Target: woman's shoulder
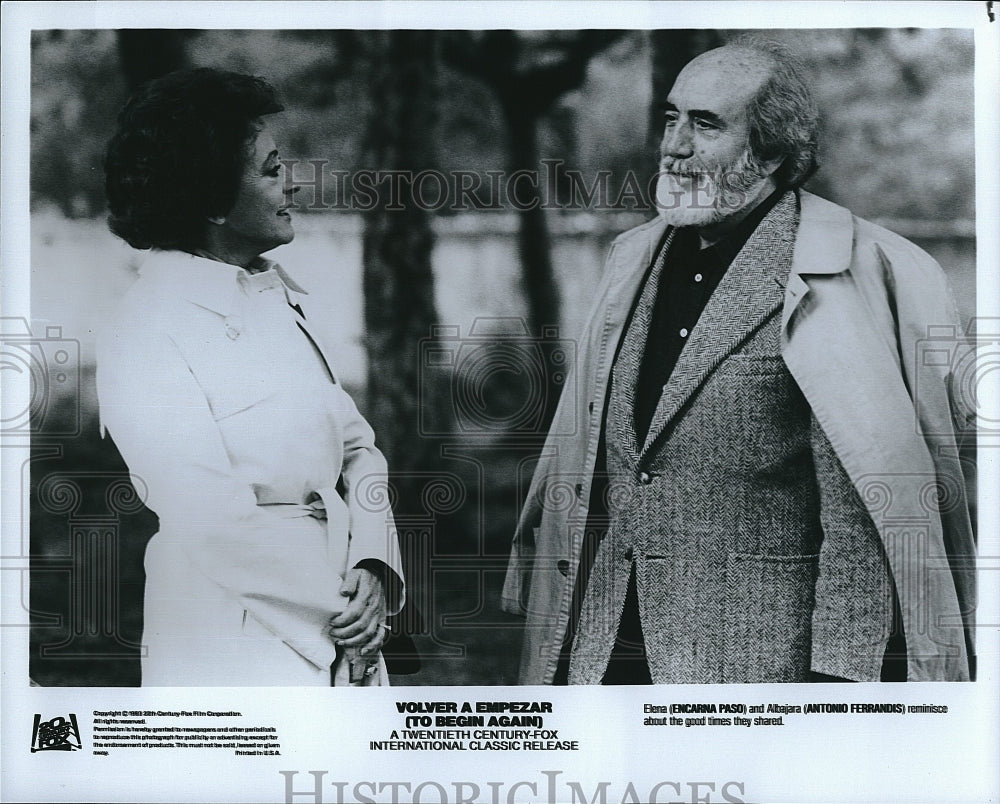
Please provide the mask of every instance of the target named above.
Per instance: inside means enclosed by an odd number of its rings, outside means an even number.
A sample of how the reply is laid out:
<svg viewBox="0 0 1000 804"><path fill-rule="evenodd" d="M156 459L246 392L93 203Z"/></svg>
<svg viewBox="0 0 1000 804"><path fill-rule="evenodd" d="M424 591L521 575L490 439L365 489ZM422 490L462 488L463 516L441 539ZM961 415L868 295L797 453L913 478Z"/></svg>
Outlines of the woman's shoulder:
<svg viewBox="0 0 1000 804"><path fill-rule="evenodd" d="M185 308L190 307L175 284L165 280L169 274L163 270L171 258L152 252L143 259L138 276L125 292L114 310L97 331L97 352L99 360L113 351L134 351L154 341L170 341L174 332L184 326Z"/></svg>

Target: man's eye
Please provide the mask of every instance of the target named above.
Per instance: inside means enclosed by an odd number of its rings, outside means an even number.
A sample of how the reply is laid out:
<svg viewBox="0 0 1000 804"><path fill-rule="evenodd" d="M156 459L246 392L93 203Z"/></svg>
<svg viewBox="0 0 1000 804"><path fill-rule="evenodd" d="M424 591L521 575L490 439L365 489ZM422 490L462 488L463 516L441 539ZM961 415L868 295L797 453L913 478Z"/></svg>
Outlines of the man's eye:
<svg viewBox="0 0 1000 804"><path fill-rule="evenodd" d="M696 127L702 130L714 130L718 128L718 126L706 120L699 119L695 121Z"/></svg>
<svg viewBox="0 0 1000 804"><path fill-rule="evenodd" d="M677 116L675 113L671 113L667 112L664 117L664 123L667 125L674 125L677 121Z"/></svg>

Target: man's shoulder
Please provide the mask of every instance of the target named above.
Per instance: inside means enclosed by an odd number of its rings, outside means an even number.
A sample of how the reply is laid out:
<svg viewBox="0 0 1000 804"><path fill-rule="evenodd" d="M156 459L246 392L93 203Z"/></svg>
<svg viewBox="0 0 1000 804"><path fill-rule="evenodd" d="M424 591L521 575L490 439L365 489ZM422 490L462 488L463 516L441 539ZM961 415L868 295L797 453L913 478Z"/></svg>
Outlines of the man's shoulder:
<svg viewBox="0 0 1000 804"><path fill-rule="evenodd" d="M621 245L627 243L638 240L644 241L657 236L662 233L666 226L664 222L658 217L654 218L625 231L620 234L614 239L613 246Z"/></svg>
<svg viewBox="0 0 1000 804"><path fill-rule="evenodd" d="M878 257L894 264L910 264L922 270L940 271L940 267L934 258L913 242L883 226L861 217L844 207L821 197L801 191L801 226L812 226L822 230L827 229L832 233L840 230L843 236L849 236L852 255L852 264L856 267L869 261L865 258Z"/></svg>

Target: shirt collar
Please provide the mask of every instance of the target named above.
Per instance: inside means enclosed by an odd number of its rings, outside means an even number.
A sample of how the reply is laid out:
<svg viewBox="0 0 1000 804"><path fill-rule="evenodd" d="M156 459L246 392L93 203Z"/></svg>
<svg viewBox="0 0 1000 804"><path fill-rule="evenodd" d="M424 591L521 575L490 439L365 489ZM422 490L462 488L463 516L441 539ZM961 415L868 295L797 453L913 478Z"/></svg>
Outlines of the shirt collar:
<svg viewBox="0 0 1000 804"><path fill-rule="evenodd" d="M152 251L139 269L142 276L154 278L166 291L176 293L190 302L224 316L234 312L245 285L251 274L241 267L180 251ZM295 301L291 294L309 295L277 262L259 256L254 263L255 273L273 269L281 281L290 302Z"/></svg>
<svg viewBox="0 0 1000 804"><path fill-rule="evenodd" d="M705 249L706 255L719 265L728 267L766 216L786 191L778 187L752 210L727 237Z"/></svg>

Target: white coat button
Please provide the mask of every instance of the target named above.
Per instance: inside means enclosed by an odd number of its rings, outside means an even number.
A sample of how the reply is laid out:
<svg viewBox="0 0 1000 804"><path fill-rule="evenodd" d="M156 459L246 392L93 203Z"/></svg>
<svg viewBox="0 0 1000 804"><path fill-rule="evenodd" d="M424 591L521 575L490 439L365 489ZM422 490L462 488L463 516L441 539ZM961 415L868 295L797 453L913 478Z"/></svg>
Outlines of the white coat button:
<svg viewBox="0 0 1000 804"><path fill-rule="evenodd" d="M679 332L680 336L683 337L687 337L688 333L689 332L687 328L681 328Z"/></svg>
<svg viewBox="0 0 1000 804"><path fill-rule="evenodd" d="M233 314L226 317L224 320L225 333L229 339L234 340L240 337L242 329L242 322L241 317L237 314Z"/></svg>
<svg viewBox="0 0 1000 804"><path fill-rule="evenodd" d="M700 283L703 279L703 275L699 273L694 275L694 280L696 283Z"/></svg>
<svg viewBox="0 0 1000 804"><path fill-rule="evenodd" d="M652 481L652 475L647 472L643 471L638 475L639 482L644 485L649 485Z"/></svg>

